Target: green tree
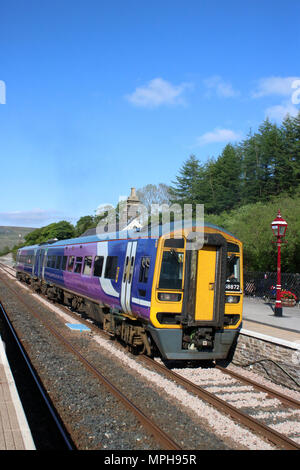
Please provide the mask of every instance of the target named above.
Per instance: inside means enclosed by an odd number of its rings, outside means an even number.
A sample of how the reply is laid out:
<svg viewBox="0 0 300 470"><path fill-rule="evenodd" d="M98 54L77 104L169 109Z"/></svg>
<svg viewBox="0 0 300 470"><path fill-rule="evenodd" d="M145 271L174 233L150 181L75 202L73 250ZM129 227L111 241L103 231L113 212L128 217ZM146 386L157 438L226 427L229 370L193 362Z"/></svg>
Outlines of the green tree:
<svg viewBox="0 0 300 470"><path fill-rule="evenodd" d="M96 223L95 221L95 217L88 215L89 216L84 216L79 219L76 224L75 229L75 236L79 237L80 236L87 230L94 227Z"/></svg>
<svg viewBox="0 0 300 470"><path fill-rule="evenodd" d="M272 233L270 225L272 220L276 217L279 207L282 215L288 223L288 227L286 235L286 242L282 246L282 270L285 272L300 272L300 221L298 216L300 209L300 189L294 197L282 194L272 198L267 202L260 202L246 205L228 212L223 212L218 215L206 215L205 221L213 223L228 230L244 243L244 269L247 271L266 271L275 272L277 260L277 248L274 237Z"/></svg>
<svg viewBox="0 0 300 470"><path fill-rule="evenodd" d="M214 204L214 212L218 213L225 210L230 210L239 205L241 197L241 159L238 150L229 143L224 149L219 157L214 164L214 192L213 196Z"/></svg>
<svg viewBox="0 0 300 470"><path fill-rule="evenodd" d="M185 204L195 204L198 202L197 191L197 187L199 183L199 175L200 167L199 162L194 155L191 155L183 165L179 171L179 175L176 177L176 181L171 183L174 185L169 188L169 191L171 199L171 203L177 203L183 206Z"/></svg>
<svg viewBox="0 0 300 470"><path fill-rule="evenodd" d="M283 144L283 152L285 156L287 162L288 168L285 173L285 191L288 190L290 192L294 191L295 186L299 185L300 181L300 111L297 117L294 118L288 115L285 118L282 123L281 129ZM289 188L286 188L286 184L287 180L289 183Z"/></svg>
<svg viewBox="0 0 300 470"><path fill-rule="evenodd" d="M70 223L66 221L61 221L59 222L50 224L44 227L35 230L31 232L25 236L25 245L27 246L41 243L46 242L51 239L56 238L60 240L71 238L75 236L75 230L74 226Z"/></svg>
<svg viewBox="0 0 300 470"><path fill-rule="evenodd" d="M207 159L206 164L201 165L199 175L197 187L197 202L203 204L205 209L204 209L206 213L212 213L217 211L217 205L216 201L217 197L216 191L217 191L216 185L217 173L216 162L214 158L211 157Z"/></svg>

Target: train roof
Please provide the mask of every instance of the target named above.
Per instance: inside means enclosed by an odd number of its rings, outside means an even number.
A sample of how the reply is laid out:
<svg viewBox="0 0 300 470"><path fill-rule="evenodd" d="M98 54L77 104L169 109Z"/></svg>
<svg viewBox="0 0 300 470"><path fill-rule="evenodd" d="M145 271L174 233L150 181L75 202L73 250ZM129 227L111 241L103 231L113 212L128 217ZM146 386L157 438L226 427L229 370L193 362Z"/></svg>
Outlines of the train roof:
<svg viewBox="0 0 300 470"><path fill-rule="evenodd" d="M195 227L196 225L194 221L184 221L184 228L181 221L172 222L162 225L156 225L152 227L150 233L150 227L147 226L138 231L134 230L129 231L125 230L100 234L96 234L82 237L60 240L49 243L41 243L43 244L24 247L21 249L33 249L41 247L46 247L44 248L76 244L81 244L94 242L121 239L133 239L146 238L150 236L154 239L160 238L160 237L176 230L191 228ZM235 235L224 229L216 225L209 223L204 223L204 227L214 229L227 234L238 240Z"/></svg>

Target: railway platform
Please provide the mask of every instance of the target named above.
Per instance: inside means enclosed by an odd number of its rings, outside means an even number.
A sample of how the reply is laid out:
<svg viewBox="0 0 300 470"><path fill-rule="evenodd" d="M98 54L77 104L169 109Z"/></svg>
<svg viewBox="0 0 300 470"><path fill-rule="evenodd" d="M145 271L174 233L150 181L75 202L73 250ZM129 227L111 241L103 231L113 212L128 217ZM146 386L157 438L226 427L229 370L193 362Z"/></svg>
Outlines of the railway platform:
<svg viewBox="0 0 300 470"><path fill-rule="evenodd" d="M294 307L283 307L283 312L282 317L276 317L274 314L274 305L270 303L266 303L263 299L244 297L243 314L243 322L242 329L253 332L254 334L271 337L278 340L279 344L283 344L293 343L298 350L297 344L300 351L300 308L298 304Z"/></svg>
<svg viewBox="0 0 300 470"><path fill-rule="evenodd" d="M35 446L19 396L16 387L14 380L5 351L5 347L0 335L0 450L35 450Z"/></svg>

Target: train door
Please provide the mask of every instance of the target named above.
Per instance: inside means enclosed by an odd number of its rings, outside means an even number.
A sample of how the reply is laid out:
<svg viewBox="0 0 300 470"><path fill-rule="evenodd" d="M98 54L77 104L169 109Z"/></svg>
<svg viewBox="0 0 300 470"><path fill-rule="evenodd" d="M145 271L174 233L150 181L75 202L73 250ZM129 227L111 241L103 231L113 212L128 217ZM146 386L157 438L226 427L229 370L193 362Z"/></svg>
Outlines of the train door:
<svg viewBox="0 0 300 470"><path fill-rule="evenodd" d="M124 313L131 314L131 294L133 274L137 247L137 241L132 242L128 242L126 251L124 268L122 280L121 293L121 305Z"/></svg>
<svg viewBox="0 0 300 470"><path fill-rule="evenodd" d="M216 271L217 251L216 246L204 246L202 249L197 251L197 265L196 284L196 288L195 317L195 321L212 321L214 316L214 306L216 282Z"/></svg>
<svg viewBox="0 0 300 470"><path fill-rule="evenodd" d="M38 256L38 250L36 249L34 249L34 253L32 259L32 276L35 276L36 269L36 265Z"/></svg>
<svg viewBox="0 0 300 470"><path fill-rule="evenodd" d="M226 240L219 234L205 234L205 240L202 249L189 250L186 254L186 260L184 290L183 307L182 313L183 323L193 326L210 326L219 328L223 326L224 317L225 295L226 265Z"/></svg>
<svg viewBox="0 0 300 470"><path fill-rule="evenodd" d="M38 255L38 263L37 272L38 278L42 278L44 273L43 272L43 266L45 255L45 249L40 249Z"/></svg>

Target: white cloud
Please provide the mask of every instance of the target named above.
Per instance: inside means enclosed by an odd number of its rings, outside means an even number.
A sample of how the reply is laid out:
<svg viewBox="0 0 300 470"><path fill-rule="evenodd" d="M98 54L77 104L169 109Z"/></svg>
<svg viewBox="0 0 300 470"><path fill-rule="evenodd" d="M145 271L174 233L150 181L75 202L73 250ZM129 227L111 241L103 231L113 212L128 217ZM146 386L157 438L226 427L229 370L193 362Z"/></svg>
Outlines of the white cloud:
<svg viewBox="0 0 300 470"><path fill-rule="evenodd" d="M132 94L126 95L126 99L135 106L153 108L163 105L179 105L186 104L182 96L185 90L191 87L191 84L183 83L177 86L173 85L169 82L161 78L155 78L142 87L138 87Z"/></svg>
<svg viewBox="0 0 300 470"><path fill-rule="evenodd" d="M220 76L216 75L212 76L207 78L208 79L203 80L205 87L209 90L206 94L207 97L211 96L212 91L213 91L218 95L216 96L228 98L229 97L235 97L240 95L239 91L233 89L232 85L229 83L224 81Z"/></svg>
<svg viewBox="0 0 300 470"><path fill-rule="evenodd" d="M223 129L217 128L213 130L213 131L205 133L201 136L197 138L197 144L201 146L204 145L212 143L229 142L238 140L242 138L242 134L229 129Z"/></svg>
<svg viewBox="0 0 300 470"><path fill-rule="evenodd" d="M285 118L288 113L291 116L297 116L299 109L295 107L292 103L288 102L281 103L283 104L272 106L270 107L265 110L265 116L271 119L273 119L280 122L281 121Z"/></svg>
<svg viewBox="0 0 300 470"><path fill-rule="evenodd" d="M295 80L299 79L299 77L266 77L268 78L263 78L258 81L257 88L252 94L252 97L257 98L273 95L288 96L292 95L293 91L292 85Z"/></svg>
<svg viewBox="0 0 300 470"><path fill-rule="evenodd" d="M61 216L58 212L36 208L38 209L31 209L33 210L23 211L0 212L0 220L6 223L10 223L10 225L15 225L24 224L28 226L30 224L36 225L37 224L41 224L46 222L50 223L56 220L62 220Z"/></svg>
<svg viewBox="0 0 300 470"><path fill-rule="evenodd" d="M299 77L295 76L283 77L269 77L263 78L258 81L256 90L252 94L252 98L259 98L271 96L278 96L285 97L285 100L282 100L280 104L270 106L265 109L265 116L276 121L282 121L286 116L288 114L292 116L296 116L300 110L296 108L295 104L298 104L298 98L300 82Z"/></svg>

